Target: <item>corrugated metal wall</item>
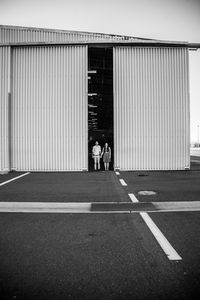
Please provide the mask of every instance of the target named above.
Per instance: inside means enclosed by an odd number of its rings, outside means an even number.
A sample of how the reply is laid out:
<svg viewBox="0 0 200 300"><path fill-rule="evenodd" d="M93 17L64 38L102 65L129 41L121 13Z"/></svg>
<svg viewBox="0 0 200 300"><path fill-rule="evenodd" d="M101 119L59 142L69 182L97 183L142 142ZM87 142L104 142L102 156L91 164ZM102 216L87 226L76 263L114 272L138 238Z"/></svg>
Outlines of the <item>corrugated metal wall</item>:
<svg viewBox="0 0 200 300"><path fill-rule="evenodd" d="M189 166L189 131L190 126L189 121L188 56L188 49L178 48L146 48L116 47L114 50L114 131L115 153L115 166L123 170L153 170L176 169L183 169Z"/></svg>
<svg viewBox="0 0 200 300"><path fill-rule="evenodd" d="M88 167L87 158L87 129L87 46L54 46L50 47L35 47L13 48L13 58L12 119L12 168L18 170L45 171L74 171L84 169Z"/></svg>
<svg viewBox="0 0 200 300"><path fill-rule="evenodd" d="M10 166L9 159L9 120L8 122L9 117L9 113L8 111L9 107L8 103L9 99L10 87L10 47L0 47L0 171L9 171L9 164Z"/></svg>
<svg viewBox="0 0 200 300"><path fill-rule="evenodd" d="M141 39L132 37L116 35L106 34L100 33L84 32L61 30L56 30L36 28L32 28L8 26L0 26L0 42L3 43L38 42L59 42L92 41L102 41L106 40L110 41L127 40L134 41L139 40L143 40Z"/></svg>

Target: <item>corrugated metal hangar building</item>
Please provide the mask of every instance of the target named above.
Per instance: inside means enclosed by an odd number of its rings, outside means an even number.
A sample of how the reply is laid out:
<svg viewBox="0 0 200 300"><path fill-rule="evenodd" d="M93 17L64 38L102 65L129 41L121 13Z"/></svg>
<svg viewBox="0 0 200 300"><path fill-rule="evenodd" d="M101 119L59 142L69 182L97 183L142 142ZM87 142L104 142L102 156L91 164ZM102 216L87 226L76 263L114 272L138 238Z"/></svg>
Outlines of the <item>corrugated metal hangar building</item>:
<svg viewBox="0 0 200 300"><path fill-rule="evenodd" d="M97 139L102 146L107 140L112 149L112 169L129 170L178 170L189 168L190 164L189 144L190 140L188 50L190 45L186 43L168 42L115 35L42 29L7 26L0 26L0 103L0 172L6 172L11 170L24 171L76 171L89 170L91 163L91 147Z"/></svg>

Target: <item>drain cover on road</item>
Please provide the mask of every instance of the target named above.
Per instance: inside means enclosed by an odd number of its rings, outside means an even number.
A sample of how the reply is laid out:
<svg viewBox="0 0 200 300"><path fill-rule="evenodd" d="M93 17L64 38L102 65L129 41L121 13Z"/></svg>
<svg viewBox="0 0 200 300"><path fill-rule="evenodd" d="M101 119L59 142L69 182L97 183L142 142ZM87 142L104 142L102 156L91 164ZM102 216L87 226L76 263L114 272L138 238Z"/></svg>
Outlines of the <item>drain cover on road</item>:
<svg viewBox="0 0 200 300"><path fill-rule="evenodd" d="M157 193L153 191L139 191L138 194L141 195L154 195Z"/></svg>

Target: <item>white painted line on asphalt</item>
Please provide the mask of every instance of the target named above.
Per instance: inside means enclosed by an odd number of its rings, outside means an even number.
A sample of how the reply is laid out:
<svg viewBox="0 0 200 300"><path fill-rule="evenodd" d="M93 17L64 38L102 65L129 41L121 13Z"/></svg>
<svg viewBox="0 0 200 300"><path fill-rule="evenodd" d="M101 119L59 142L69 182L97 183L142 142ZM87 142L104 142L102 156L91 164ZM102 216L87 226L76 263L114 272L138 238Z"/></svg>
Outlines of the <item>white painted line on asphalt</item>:
<svg viewBox="0 0 200 300"><path fill-rule="evenodd" d="M133 203L140 202L138 200L133 193L129 193L131 194L128 194L130 198Z"/></svg>
<svg viewBox="0 0 200 300"><path fill-rule="evenodd" d="M127 186L126 182L122 179L119 179L120 182L122 186Z"/></svg>
<svg viewBox="0 0 200 300"><path fill-rule="evenodd" d="M167 240L163 234L150 217L147 212L145 212L140 213L140 214L144 221L147 225L150 230L161 247L167 256L169 260L182 260L182 259L176 251L171 245L168 240Z"/></svg>
<svg viewBox="0 0 200 300"><path fill-rule="evenodd" d="M28 173L25 173L16 177L13 178L4 182L0 183L0 186L2 186L16 180L29 174L30 174L30 172L26 172Z"/></svg>
<svg viewBox="0 0 200 300"><path fill-rule="evenodd" d="M74 214L78 213L95 214L121 214L126 213L130 214L130 211L104 211L106 210L98 211L92 210L92 203L68 203L48 202L0 202L0 213L64 213L69 214L67 213Z"/></svg>
<svg viewBox="0 0 200 300"><path fill-rule="evenodd" d="M141 195L145 195L149 196L152 195L156 195L156 192L154 191L139 191L138 194Z"/></svg>
<svg viewBox="0 0 200 300"><path fill-rule="evenodd" d="M200 211L200 201L180 201L174 202L170 201L172 202L152 202L152 203L156 209L156 210L161 211L181 211Z"/></svg>
<svg viewBox="0 0 200 300"><path fill-rule="evenodd" d="M119 176L121 174L117 171L114 173Z"/></svg>
<svg viewBox="0 0 200 300"><path fill-rule="evenodd" d="M145 212L145 213L149 212L153 213L181 211L200 211L200 201L193 203L189 203L181 205L174 206L168 205L164 206L164 204L160 203L150 202L156 206L154 211L151 207L146 209L144 204L144 209L142 209L142 201L141 204L141 210L137 210L137 206L131 208L131 207L125 205L122 211L121 204L130 204L130 202L125 203L123 202L118 203L114 202L0 202L0 212L37 212L41 213L48 212L52 213L56 212L65 213L140 213ZM99 211L98 204L105 204L105 208ZM108 206L111 204L117 204L113 210ZM95 208L95 204L97 204L97 211ZM108 205L107 210L106 207L107 203ZM116 208L118 205L118 211Z"/></svg>
<svg viewBox="0 0 200 300"><path fill-rule="evenodd" d="M91 203L67 203L49 202L51 203L45 202L0 202L0 212L13 212L34 213L82 213L86 213L91 212Z"/></svg>

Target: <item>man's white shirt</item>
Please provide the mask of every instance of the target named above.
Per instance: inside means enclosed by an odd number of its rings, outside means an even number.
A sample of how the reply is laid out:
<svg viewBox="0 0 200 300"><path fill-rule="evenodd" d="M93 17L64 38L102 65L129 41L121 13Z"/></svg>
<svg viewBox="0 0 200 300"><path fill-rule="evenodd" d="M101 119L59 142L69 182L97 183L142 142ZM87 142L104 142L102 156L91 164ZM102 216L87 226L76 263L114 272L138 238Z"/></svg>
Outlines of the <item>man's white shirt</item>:
<svg viewBox="0 0 200 300"><path fill-rule="evenodd" d="M97 145L93 146L93 151L92 149L93 155L100 155L101 151L101 149L100 145Z"/></svg>

